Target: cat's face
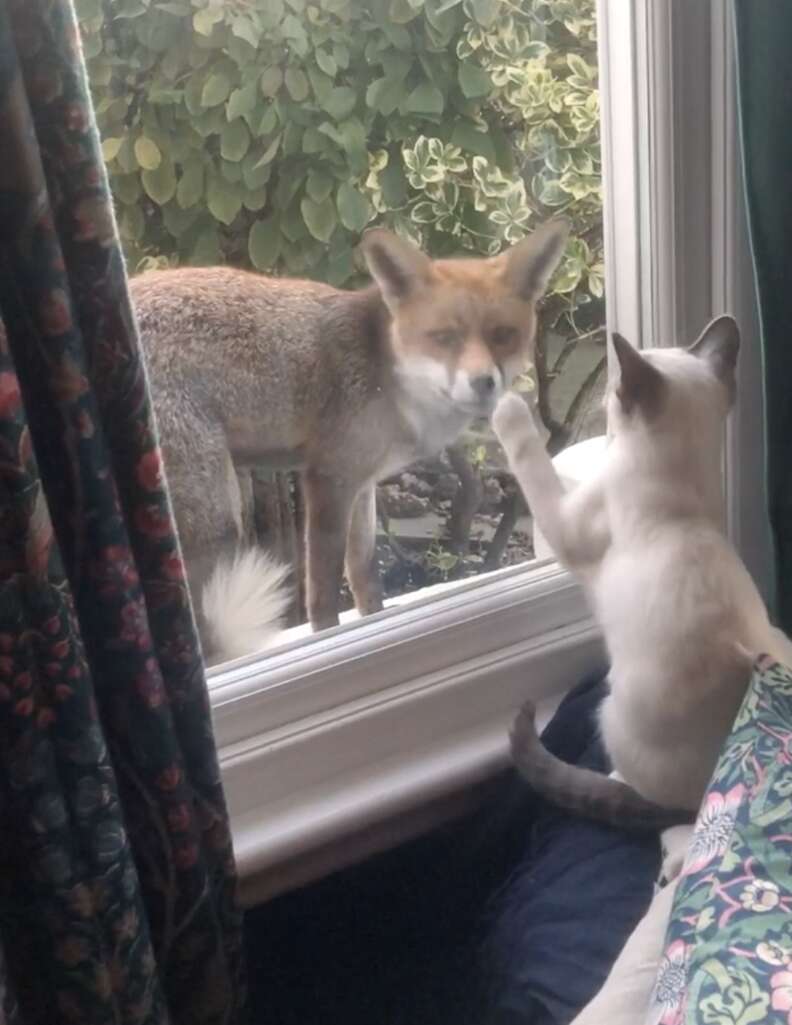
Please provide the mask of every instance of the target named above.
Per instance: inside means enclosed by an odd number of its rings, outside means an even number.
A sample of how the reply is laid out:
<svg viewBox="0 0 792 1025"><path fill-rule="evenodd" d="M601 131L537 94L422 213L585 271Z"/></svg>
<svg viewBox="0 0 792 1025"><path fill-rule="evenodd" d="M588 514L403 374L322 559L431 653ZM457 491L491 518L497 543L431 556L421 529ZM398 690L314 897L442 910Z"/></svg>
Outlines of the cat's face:
<svg viewBox="0 0 792 1025"><path fill-rule="evenodd" d="M606 403L609 438L633 429L656 437L674 435L694 439L705 428L719 429L729 412L736 393L736 365L740 339L736 322L730 316L722 316L713 321L690 348L657 348L639 352L619 335L612 336L619 370L606 395Z"/></svg>

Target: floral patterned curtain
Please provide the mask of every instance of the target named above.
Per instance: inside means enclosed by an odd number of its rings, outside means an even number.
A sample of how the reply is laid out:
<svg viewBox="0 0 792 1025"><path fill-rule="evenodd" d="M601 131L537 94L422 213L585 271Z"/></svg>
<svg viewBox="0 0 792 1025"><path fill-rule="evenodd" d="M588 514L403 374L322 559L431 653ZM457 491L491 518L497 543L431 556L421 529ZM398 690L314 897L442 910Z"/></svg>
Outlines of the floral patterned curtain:
<svg viewBox="0 0 792 1025"><path fill-rule="evenodd" d="M236 904L233 855L210 720L205 680L163 477L106 181L91 111L75 18L68 0L0 0L0 1021L16 1025L236 1024L242 1020L241 920Z"/></svg>

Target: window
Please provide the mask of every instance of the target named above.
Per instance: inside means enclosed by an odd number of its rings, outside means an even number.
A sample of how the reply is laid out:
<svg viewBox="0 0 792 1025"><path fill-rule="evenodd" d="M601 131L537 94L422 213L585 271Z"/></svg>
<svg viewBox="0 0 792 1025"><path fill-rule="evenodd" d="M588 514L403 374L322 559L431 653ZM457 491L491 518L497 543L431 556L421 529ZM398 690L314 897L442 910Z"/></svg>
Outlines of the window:
<svg viewBox="0 0 792 1025"><path fill-rule="evenodd" d="M385 601L534 558L530 515L508 474L487 420L495 395L512 385L532 390L553 451L600 431L605 366L603 230L595 0L375 0L277 0L257 4L80 0L81 23L104 150L145 348L176 515L196 604L218 558L238 539L257 544L294 568L289 624L301 623L311 602L314 628L331 625L340 610L376 608L379 596L357 564L374 555ZM527 262L536 282L500 274L500 297L476 301L464 282L432 283L431 295L417 254L403 246L386 253L415 284L367 309L365 324L347 300L340 329L320 307L340 301L302 285L274 289L218 274L174 277L169 268L227 264L354 289L368 279L355 250L363 229L375 225L391 229L434 258L504 255L557 213L572 223L568 244ZM531 309L516 300L543 300L533 360ZM351 519L346 582L338 578L337 560ZM366 539L374 516L372 478L377 481L375 552ZM469 280L488 286L498 275L484 265ZM377 251L363 248L370 269L378 277ZM207 648L217 632L199 615ZM347 349L341 363L325 355L332 346ZM399 342L389 340L387 318L399 329Z"/></svg>
<svg viewBox="0 0 792 1025"><path fill-rule="evenodd" d="M399 607L317 635L299 627L272 653L219 666L210 673L211 696L239 863L251 900L320 873L450 814L505 761L507 725L528 690L548 710L570 683L602 659L599 639L579 590L555 564L531 562L529 530L503 569L468 577L486 564L448 551L435 540L448 514L434 490L447 468L435 465L393 482L386 501L429 499L413 505L428 523L418 532L416 518L398 517L395 544L380 534L384 562L417 553L423 565L422 589L393 598ZM604 231L597 211L598 167L581 159L578 172L593 188L574 202L588 203L590 237L604 233L609 323L640 346L695 332L710 312L730 307L745 323L753 315L743 256L741 195L736 177L728 25L724 1L692 6L598 0L597 21L605 192ZM313 35L347 0L261 5L289 28L291 46L323 53L318 76L258 72L257 92L233 78L235 70L222 62L254 50L245 5L232 20L227 53L214 54L212 41L234 6L111 0L107 24L99 4L86 0L85 41L122 230L144 260L158 254L152 238L187 239L204 262L215 262L217 241L234 235L220 225L241 216L249 231L229 255L267 268L275 257L270 182L243 181L243 210L229 174L187 182L170 166L187 132L197 151L238 153L245 143L226 127L228 107L282 96L301 132L256 125L268 146L254 160L262 179L280 152L326 144L317 133L348 155L360 147L360 133L333 139L333 123L320 132L300 105L343 65L345 42L326 38L317 47ZM550 211L560 185L538 167L503 183L480 181L482 165L468 156L464 171L453 138L434 144L428 131L376 147L350 180L364 183L357 190L330 184L337 202L330 216L322 167L310 166L298 207L304 224L280 225L286 270L311 273L296 263L300 239L321 264L317 275L355 283L335 235L348 239L366 211L378 211L400 151L410 192L402 227L439 254L469 242L454 213L479 186L483 212L508 241L520 234L520 212L540 193L542 214ZM513 35L486 42L486 22L501 5L494 0L467 0L457 4L391 0L389 46L396 54L420 16L433 49L420 68L448 50L437 42L450 23L472 25L457 42L450 86L477 100L485 80L464 70L469 48L486 71L482 46L507 62L529 51L544 75L594 81L573 58L580 45L542 49L556 21L594 14L586 0L535 0L522 6ZM559 338L546 333L540 372L553 381L542 393L555 419L573 422L563 440L576 441L601 429L594 412L605 375L600 243L588 244L588 251L572 247L556 281L556 302L567 311ZM729 487L733 530L760 574L764 548L760 495L737 452L757 423L737 411L730 441ZM153 62L129 71L127 84L118 85L117 61L130 25ZM436 126L444 91L409 80L411 105ZM500 481L490 462L498 457L486 434L472 435L473 474ZM211 217L186 227L176 191L201 190ZM191 17L196 36L180 35L144 27L151 7L176 20ZM153 85L144 133L131 142L138 92ZM469 551L483 559L494 524L481 517ZM741 408L752 408L758 378L744 358ZM381 105L392 83L386 70L364 99ZM162 86L160 72L186 59L191 70ZM327 103L352 103L348 85L335 84ZM274 493L276 511L290 504L282 482ZM543 166L557 162L550 130ZM193 110L176 117L186 87ZM565 275L578 275L570 292L558 288ZM285 194L277 193L276 213L286 217ZM579 114L593 118L590 91ZM121 160L135 158L134 169L118 174ZM287 550L293 525L279 535ZM289 861L288 874L270 872Z"/></svg>

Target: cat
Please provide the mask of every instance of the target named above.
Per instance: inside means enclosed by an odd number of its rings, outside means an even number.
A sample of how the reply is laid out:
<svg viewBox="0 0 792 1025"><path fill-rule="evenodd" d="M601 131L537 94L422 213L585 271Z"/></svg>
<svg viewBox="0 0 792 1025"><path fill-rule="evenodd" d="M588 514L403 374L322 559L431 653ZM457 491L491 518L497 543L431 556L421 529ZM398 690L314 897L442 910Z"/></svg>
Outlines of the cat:
<svg viewBox="0 0 792 1025"><path fill-rule="evenodd" d="M633 829L657 830L694 818L747 687L754 659L760 652L792 664L792 643L769 622L767 610L744 564L725 535L721 462L724 427L736 394L736 367L740 341L737 323L728 315L713 320L691 347L637 350L618 334L612 335L618 371L606 394L608 444L600 471L567 493L561 485L525 400L510 392L497 405L491 421L537 525L558 558L582 583L604 636L610 660L609 692L600 709L601 733L617 779L559 762L538 741L530 702L519 713L512 731L512 756L519 771L532 787L557 804L588 817Z"/></svg>

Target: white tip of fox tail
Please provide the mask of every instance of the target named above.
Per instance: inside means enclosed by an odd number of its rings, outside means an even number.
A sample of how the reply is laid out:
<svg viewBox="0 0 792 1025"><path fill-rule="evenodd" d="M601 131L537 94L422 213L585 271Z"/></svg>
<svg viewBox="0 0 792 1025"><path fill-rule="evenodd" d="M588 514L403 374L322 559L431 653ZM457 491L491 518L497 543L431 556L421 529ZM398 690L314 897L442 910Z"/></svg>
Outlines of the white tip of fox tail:
<svg viewBox="0 0 792 1025"><path fill-rule="evenodd" d="M219 561L203 590L202 605L214 654L224 660L236 658L256 652L268 646L282 629L282 619L289 605L290 592L284 583L290 568L280 564L256 547L236 553L233 558Z"/></svg>

